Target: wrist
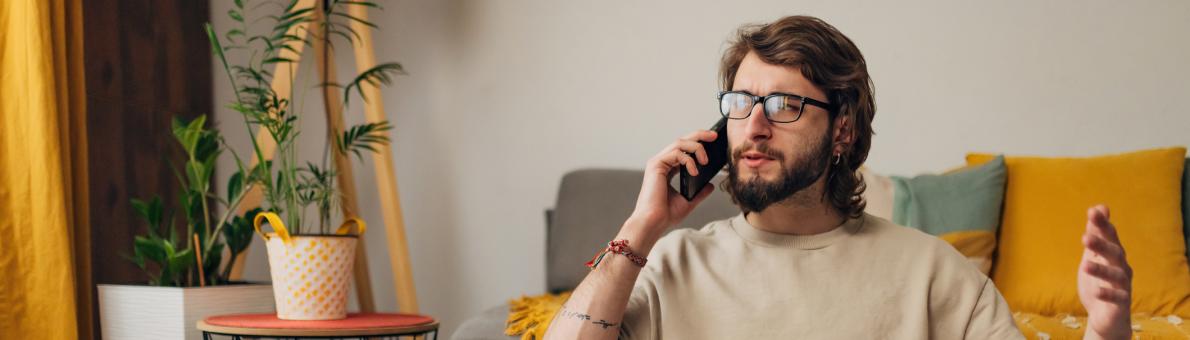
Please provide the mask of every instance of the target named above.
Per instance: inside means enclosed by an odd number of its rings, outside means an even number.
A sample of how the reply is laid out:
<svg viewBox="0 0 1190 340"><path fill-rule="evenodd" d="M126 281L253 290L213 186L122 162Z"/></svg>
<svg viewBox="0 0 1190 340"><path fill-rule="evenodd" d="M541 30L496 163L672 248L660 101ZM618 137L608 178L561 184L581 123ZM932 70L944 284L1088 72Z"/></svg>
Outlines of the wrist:
<svg viewBox="0 0 1190 340"><path fill-rule="evenodd" d="M1106 335L1100 334L1093 329L1088 327L1084 335L1083 340L1105 340L1126 339L1130 339L1132 336L1130 328L1120 334L1110 335Z"/></svg>
<svg viewBox="0 0 1190 340"><path fill-rule="evenodd" d="M622 227L619 233L615 236L614 240L628 240L630 249L635 253L643 257L647 256L656 242L660 237L659 233L655 231L658 228L653 228L642 223L637 219L629 218Z"/></svg>

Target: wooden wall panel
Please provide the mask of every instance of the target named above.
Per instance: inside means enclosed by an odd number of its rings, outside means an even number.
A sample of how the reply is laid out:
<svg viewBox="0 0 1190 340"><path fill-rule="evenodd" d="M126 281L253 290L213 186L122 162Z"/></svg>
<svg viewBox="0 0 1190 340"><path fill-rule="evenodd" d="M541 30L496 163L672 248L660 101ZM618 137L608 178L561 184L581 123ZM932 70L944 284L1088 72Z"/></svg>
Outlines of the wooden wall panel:
<svg viewBox="0 0 1190 340"><path fill-rule="evenodd" d="M209 19L209 5L207 0L88 0L84 2L84 50L88 116L87 120L90 172L91 261L94 283L139 283L147 281L147 277L121 255L131 253L132 237L146 227L135 217L128 200L133 197L146 198L158 193L171 207L176 200L178 184L169 163L180 164L182 152L173 141L169 128L173 116L191 117L212 112L212 83L210 50L202 25ZM95 335L99 335L96 315Z"/></svg>

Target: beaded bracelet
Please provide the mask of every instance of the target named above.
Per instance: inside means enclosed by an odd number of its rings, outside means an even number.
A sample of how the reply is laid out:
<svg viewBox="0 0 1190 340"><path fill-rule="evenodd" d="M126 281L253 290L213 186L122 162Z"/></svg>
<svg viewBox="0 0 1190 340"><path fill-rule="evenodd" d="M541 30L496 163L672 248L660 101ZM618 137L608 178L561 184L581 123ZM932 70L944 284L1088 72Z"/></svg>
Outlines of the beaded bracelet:
<svg viewBox="0 0 1190 340"><path fill-rule="evenodd" d="M620 254L625 256L638 266L644 267L647 261L648 260L635 254L628 248L628 240L620 239L622 240L614 240L608 243L607 247L599 251L591 260L586 263L586 266L594 270L607 254L610 253Z"/></svg>

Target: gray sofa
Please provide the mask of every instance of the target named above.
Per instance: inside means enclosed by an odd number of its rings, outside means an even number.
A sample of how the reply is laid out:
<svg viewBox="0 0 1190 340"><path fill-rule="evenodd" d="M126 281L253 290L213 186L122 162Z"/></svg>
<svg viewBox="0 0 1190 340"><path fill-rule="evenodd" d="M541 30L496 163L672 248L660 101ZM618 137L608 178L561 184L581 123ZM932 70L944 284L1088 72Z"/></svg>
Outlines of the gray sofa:
<svg viewBox="0 0 1190 340"><path fill-rule="evenodd" d="M581 169L567 173L562 178L554 208L546 210L546 275L545 280L548 291L554 293L574 289L589 271L583 264L606 242L615 236L624 221L632 213L644 173L638 170ZM508 308L505 303L488 309L464 321L453 334L452 339L457 340L520 339L503 334L508 314ZM712 221L731 217L739 213L739 209L732 204L729 197L717 187L715 192L675 228L699 228ZM717 179L713 183L718 184L721 180Z"/></svg>

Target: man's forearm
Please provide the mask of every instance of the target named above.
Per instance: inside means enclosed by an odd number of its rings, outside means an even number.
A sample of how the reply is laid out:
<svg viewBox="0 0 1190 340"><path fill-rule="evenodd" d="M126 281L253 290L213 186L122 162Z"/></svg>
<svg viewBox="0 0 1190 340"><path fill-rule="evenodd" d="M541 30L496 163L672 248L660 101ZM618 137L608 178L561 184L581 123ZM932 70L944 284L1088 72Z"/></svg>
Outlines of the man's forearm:
<svg viewBox="0 0 1190 340"><path fill-rule="evenodd" d="M546 334L545 339L614 339L618 337L625 310L635 282L640 272L641 268L624 256L616 254L607 254L595 270L591 271L575 290L555 316ZM630 221L615 239L629 239L631 251L645 257L655 241L655 237L630 232L637 229L629 227Z"/></svg>

